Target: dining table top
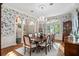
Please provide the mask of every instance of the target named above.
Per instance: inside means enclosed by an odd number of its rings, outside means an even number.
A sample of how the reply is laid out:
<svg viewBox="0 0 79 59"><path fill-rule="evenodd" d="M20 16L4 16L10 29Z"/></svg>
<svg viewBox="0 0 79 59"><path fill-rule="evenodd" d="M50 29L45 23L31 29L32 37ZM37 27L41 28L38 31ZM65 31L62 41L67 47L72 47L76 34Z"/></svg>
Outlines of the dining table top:
<svg viewBox="0 0 79 59"><path fill-rule="evenodd" d="M31 38L32 41L42 41L40 39L36 38Z"/></svg>
<svg viewBox="0 0 79 59"><path fill-rule="evenodd" d="M35 42L39 42L47 40L45 39L35 38L31 38L31 41Z"/></svg>

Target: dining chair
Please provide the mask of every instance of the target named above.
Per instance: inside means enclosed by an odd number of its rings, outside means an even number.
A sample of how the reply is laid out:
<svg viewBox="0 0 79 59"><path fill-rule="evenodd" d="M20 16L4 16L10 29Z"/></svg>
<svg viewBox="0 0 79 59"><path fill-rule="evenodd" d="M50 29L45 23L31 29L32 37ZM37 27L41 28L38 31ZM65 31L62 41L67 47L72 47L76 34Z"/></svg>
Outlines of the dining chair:
<svg viewBox="0 0 79 59"><path fill-rule="evenodd" d="M45 36L47 35L43 36L43 38L40 44L41 47L44 47L45 51L45 54L47 54L47 44L48 40L47 42L47 36Z"/></svg>
<svg viewBox="0 0 79 59"><path fill-rule="evenodd" d="M37 33L33 34L35 35L35 39L37 39Z"/></svg>
<svg viewBox="0 0 79 59"><path fill-rule="evenodd" d="M29 55L31 56L32 49L36 47L36 44L32 44L31 41L30 37L26 35L23 36L23 41L24 51L24 55L26 52L26 48L29 49Z"/></svg>
<svg viewBox="0 0 79 59"><path fill-rule="evenodd" d="M53 48L53 44L55 41L55 34L52 34L51 37L51 45Z"/></svg>
<svg viewBox="0 0 79 59"><path fill-rule="evenodd" d="M33 36L33 34L29 34L29 37L32 38Z"/></svg>
<svg viewBox="0 0 79 59"><path fill-rule="evenodd" d="M42 46L45 48L45 53L46 55L48 50L49 52L51 48L51 42L50 35L46 36L46 34L43 38L44 42L43 42L39 45Z"/></svg>
<svg viewBox="0 0 79 59"><path fill-rule="evenodd" d="M50 51L52 43L51 42L51 36L49 34L47 37L47 45L48 51Z"/></svg>
<svg viewBox="0 0 79 59"><path fill-rule="evenodd" d="M52 38L51 39L53 44L55 41L55 34L52 34Z"/></svg>

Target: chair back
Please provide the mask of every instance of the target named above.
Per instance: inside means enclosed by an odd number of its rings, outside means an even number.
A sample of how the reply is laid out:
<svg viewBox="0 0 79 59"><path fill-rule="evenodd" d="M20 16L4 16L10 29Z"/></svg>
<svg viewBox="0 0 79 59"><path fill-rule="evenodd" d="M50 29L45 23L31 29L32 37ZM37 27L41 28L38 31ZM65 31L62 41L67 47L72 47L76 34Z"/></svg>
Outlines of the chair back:
<svg viewBox="0 0 79 59"><path fill-rule="evenodd" d="M40 37L40 33L38 33L37 36Z"/></svg>
<svg viewBox="0 0 79 59"><path fill-rule="evenodd" d="M37 38L37 33L35 33L35 38Z"/></svg>
<svg viewBox="0 0 79 59"><path fill-rule="evenodd" d="M51 39L49 34L47 37L47 44L50 44L51 43Z"/></svg>
<svg viewBox="0 0 79 59"><path fill-rule="evenodd" d="M45 41L47 38L47 37L44 33L43 38Z"/></svg>
<svg viewBox="0 0 79 59"><path fill-rule="evenodd" d="M56 41L55 40L55 34L53 34L52 37L52 42Z"/></svg>
<svg viewBox="0 0 79 59"><path fill-rule="evenodd" d="M24 45L29 45L27 46L31 45L31 41L29 36L25 35L23 37L23 41Z"/></svg>
<svg viewBox="0 0 79 59"><path fill-rule="evenodd" d="M31 34L29 34L29 37L32 38L34 36Z"/></svg>

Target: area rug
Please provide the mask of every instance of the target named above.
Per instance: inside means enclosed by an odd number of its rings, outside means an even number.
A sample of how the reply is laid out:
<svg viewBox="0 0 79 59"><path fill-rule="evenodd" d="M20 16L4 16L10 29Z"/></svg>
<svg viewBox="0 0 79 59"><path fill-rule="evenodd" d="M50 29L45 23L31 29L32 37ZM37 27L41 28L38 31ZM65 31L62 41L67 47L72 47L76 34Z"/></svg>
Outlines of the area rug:
<svg viewBox="0 0 79 59"><path fill-rule="evenodd" d="M32 54L30 55L34 56L63 56L62 52L58 50L60 49L59 48L60 44L58 43L54 43L50 51L47 52L47 55L45 54L45 50L41 50L41 51L37 53L38 52L32 52ZM17 51L17 52L24 56L29 56L29 53L27 48L26 50L26 54L24 54L24 49L25 48L21 47L15 50Z"/></svg>

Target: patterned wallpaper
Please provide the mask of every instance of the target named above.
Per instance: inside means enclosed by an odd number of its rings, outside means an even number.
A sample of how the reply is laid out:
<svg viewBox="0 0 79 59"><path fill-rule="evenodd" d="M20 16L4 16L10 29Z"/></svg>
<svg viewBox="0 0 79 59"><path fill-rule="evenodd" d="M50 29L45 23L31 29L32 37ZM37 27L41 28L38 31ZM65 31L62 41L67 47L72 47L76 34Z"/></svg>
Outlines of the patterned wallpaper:
<svg viewBox="0 0 79 59"><path fill-rule="evenodd" d="M2 17L0 18L2 18L1 22L1 26L2 32L1 30L2 37L6 36L10 36L10 35L14 34L14 28L15 30L14 26L15 27L14 23L15 25L15 20L16 14L14 12L16 11L3 7L2 8ZM13 13L13 14L12 15L12 13Z"/></svg>
<svg viewBox="0 0 79 59"><path fill-rule="evenodd" d="M4 6L2 6L1 12L2 10L1 19L1 46L2 48L13 45L16 43L16 34L15 30L16 32L15 28L17 27L15 27L16 23L15 25L16 20L16 16L19 16L21 20L24 20L25 18L25 21L28 16L19 12L12 9L8 7Z"/></svg>
<svg viewBox="0 0 79 59"><path fill-rule="evenodd" d="M59 16L54 16L48 17L48 21L55 19L54 20L58 19L56 20L61 20L63 22L70 20L71 20L71 13L65 13L67 14L57 15Z"/></svg>

